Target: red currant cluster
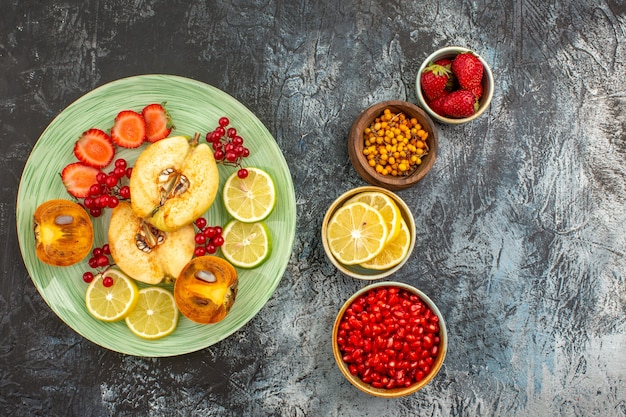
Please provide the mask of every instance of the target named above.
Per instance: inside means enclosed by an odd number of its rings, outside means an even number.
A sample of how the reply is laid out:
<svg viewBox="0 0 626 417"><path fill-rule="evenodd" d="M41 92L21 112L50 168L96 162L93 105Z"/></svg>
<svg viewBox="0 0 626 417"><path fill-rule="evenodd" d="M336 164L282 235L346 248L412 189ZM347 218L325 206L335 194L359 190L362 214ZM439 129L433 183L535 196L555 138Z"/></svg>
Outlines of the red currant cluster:
<svg viewBox="0 0 626 417"><path fill-rule="evenodd" d="M115 162L115 169L107 174L103 172L98 173L96 177L97 183L91 186L89 192L89 196L83 200L84 207L89 210L92 217L98 217L102 215L105 208L115 208L119 203L120 199L125 200L130 198L130 189L128 185L121 185L121 180L125 177L130 178L132 172L132 168L127 166L127 160L118 158Z"/></svg>
<svg viewBox="0 0 626 417"><path fill-rule="evenodd" d="M195 236L195 240L196 246L194 254L197 257L203 256L207 254L213 254L218 250L216 249L224 244L224 239L222 235L223 230L221 226L208 226L206 219L201 217L195 220L195 225L198 230Z"/></svg>
<svg viewBox="0 0 626 417"><path fill-rule="evenodd" d="M241 167L241 160L250 154L249 149L243 145L244 141L242 137L238 135L235 127L228 127L231 121L226 117L221 117L218 122L218 126L213 131L206 134L206 138L207 142L212 143L215 158L217 162L234 166L239 167L238 174L239 178L246 178L248 174L247 170Z"/></svg>
<svg viewBox="0 0 626 417"><path fill-rule="evenodd" d="M112 265L110 257L110 248L108 244L105 244L101 247L97 247L92 250L92 255L88 261L88 263L91 268L96 270L105 269ZM83 273L83 281L89 283L93 281L94 277L94 272L88 271ZM113 279L110 277L105 277L102 284L109 288L113 283Z"/></svg>

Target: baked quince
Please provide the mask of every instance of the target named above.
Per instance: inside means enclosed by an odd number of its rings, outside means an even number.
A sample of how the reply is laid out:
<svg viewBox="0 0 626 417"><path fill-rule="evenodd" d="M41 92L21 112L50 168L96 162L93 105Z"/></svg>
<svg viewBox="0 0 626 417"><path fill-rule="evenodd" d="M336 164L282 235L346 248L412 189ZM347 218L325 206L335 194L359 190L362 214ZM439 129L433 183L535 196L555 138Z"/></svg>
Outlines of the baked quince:
<svg viewBox="0 0 626 417"><path fill-rule="evenodd" d="M75 264L81 261L90 253L93 243L94 235L91 220L84 208L72 201L61 199L53 199L43 203L36 208L33 217L36 255L44 263L56 266L67 266Z"/></svg>
<svg viewBox="0 0 626 417"><path fill-rule="evenodd" d="M161 231L173 231L183 226L190 224L208 210L215 198L219 183L219 174L212 150L206 143L198 144L199 133L191 140L181 136L165 138L148 146L139 156L134 166L130 182L132 208L138 217L143 218Z"/></svg>
<svg viewBox="0 0 626 417"><path fill-rule="evenodd" d="M120 269L129 276L139 281L149 284L156 284L175 279L193 256L195 247L195 233L193 225L184 226L172 232L165 232L156 228L137 216L128 202L120 202L118 206L113 210L108 231L108 240L112 258Z"/></svg>
<svg viewBox="0 0 626 417"><path fill-rule="evenodd" d="M219 322L226 317L235 301L238 288L238 277L235 269L228 261L215 256L207 255L192 259L181 272L176 280L174 290L174 297L178 308L185 317L197 323L206 324Z"/></svg>

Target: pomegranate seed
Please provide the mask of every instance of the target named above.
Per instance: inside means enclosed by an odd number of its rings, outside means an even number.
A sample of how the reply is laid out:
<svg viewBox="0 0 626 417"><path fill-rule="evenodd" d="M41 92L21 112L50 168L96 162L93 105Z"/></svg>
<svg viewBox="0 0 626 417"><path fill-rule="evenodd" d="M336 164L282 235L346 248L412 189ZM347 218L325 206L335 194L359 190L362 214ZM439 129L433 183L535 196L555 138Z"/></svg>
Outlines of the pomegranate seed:
<svg viewBox="0 0 626 417"><path fill-rule="evenodd" d="M438 317L417 296L397 287L381 287L370 291L359 297L347 308L339 324L337 343L350 372L374 387L390 389L397 387L407 387L425 378L430 372L439 352L439 330Z"/></svg>

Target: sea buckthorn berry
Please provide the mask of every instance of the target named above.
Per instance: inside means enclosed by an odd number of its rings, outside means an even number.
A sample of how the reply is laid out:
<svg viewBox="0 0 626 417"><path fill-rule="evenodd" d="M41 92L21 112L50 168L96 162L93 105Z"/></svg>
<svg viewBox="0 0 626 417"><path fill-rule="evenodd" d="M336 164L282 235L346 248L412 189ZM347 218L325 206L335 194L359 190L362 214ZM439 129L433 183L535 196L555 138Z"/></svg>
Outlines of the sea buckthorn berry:
<svg viewBox="0 0 626 417"><path fill-rule="evenodd" d="M404 176L411 175L421 162L421 158L427 156L429 149L426 141L428 134L418 122L416 118L408 118L403 112L393 113L390 108L385 108L379 117L375 118L370 125L363 129L363 141L364 147L362 152L368 161L368 165L381 175Z"/></svg>

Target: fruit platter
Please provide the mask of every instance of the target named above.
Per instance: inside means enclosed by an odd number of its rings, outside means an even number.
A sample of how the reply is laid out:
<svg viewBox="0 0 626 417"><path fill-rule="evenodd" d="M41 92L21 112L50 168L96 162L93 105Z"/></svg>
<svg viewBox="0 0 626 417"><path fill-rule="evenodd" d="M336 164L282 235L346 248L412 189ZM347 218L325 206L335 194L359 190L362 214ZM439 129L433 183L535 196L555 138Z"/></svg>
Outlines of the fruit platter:
<svg viewBox="0 0 626 417"><path fill-rule="evenodd" d="M62 111L43 132L33 149L23 172L17 197L17 225L20 249L29 275L45 302L72 329L95 344L124 354L155 357L180 355L209 347L240 329L264 306L278 285L286 268L294 242L296 213L294 188L288 166L274 138L256 116L231 96L209 85L190 79L167 75L142 75L114 81L89 92ZM247 179L265 180L272 189L274 200L262 214L239 213L233 182ZM170 331L151 338L136 327L146 313L145 301L160 298L176 301L174 325ZM48 259L41 246L41 240L54 241L55 233L74 219L83 218L85 212L90 223L77 234L76 243L59 247L57 259ZM239 258L228 240L253 236L263 236L267 252L257 260ZM130 292L127 309L114 316L100 315L96 301L111 297L111 285L121 292ZM167 111L168 122L165 134L151 129L136 142L130 134L138 114L147 121L161 117L161 103ZM206 311L206 301L197 298L211 284L219 278L226 282L218 293L229 301L225 308ZM109 135L115 145L114 153L101 161L90 159L85 149L101 142L107 148ZM158 180L163 182L159 189L160 204L155 208L149 205L151 195L141 193L150 187L143 184ZM179 153L189 160L188 166L172 171L164 161L174 161ZM231 138L228 147L238 146L237 154L225 153L216 130ZM87 174L94 176L96 185L79 194L80 185ZM146 233L134 231L131 226L139 222ZM170 209L169 202L179 200L181 207ZM76 260L70 257L74 249L79 252ZM54 218L51 226L46 216Z"/></svg>

